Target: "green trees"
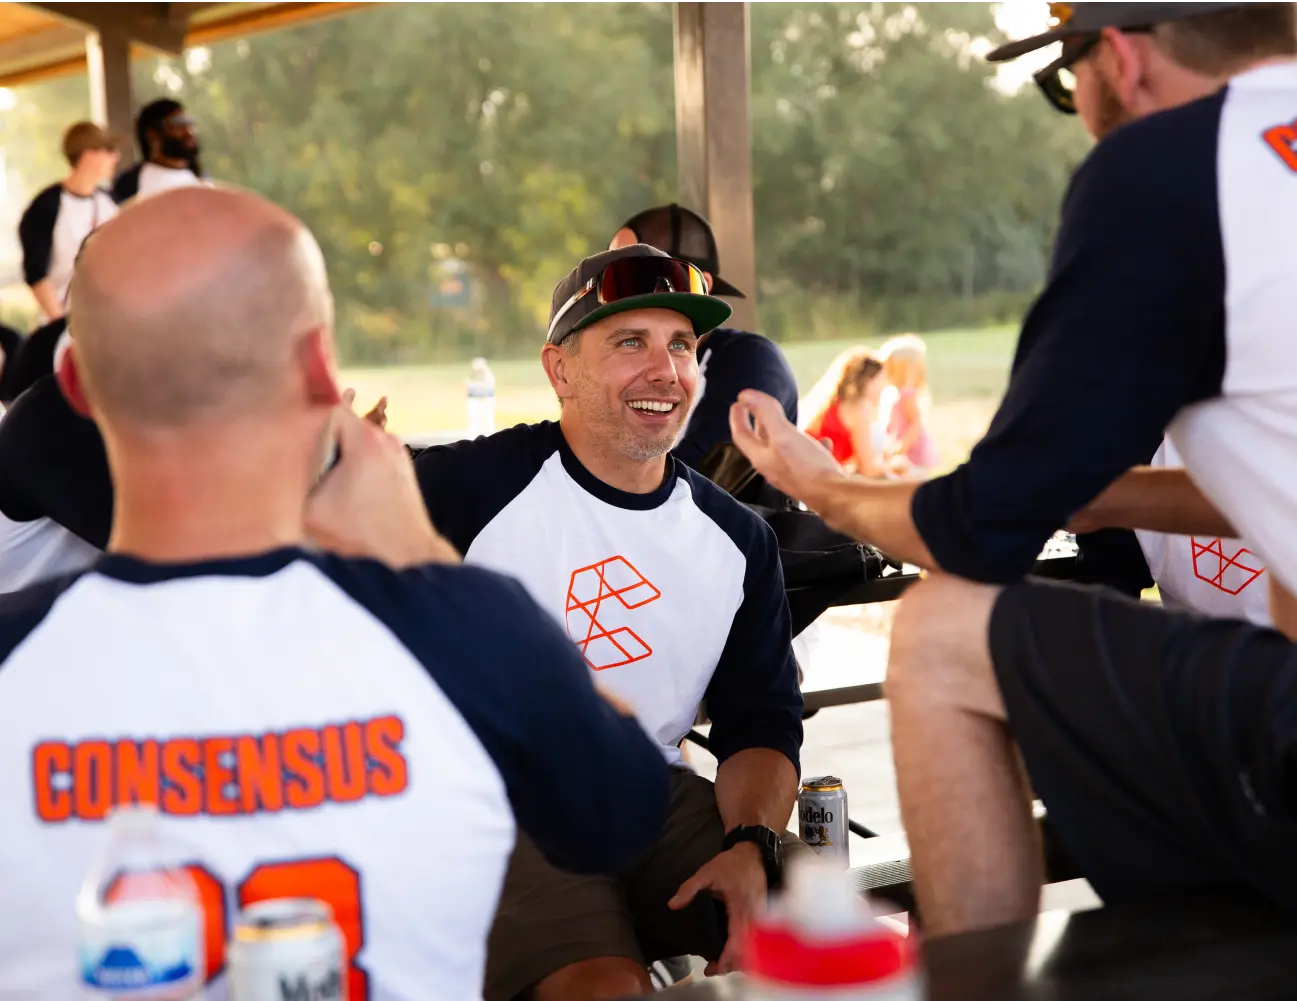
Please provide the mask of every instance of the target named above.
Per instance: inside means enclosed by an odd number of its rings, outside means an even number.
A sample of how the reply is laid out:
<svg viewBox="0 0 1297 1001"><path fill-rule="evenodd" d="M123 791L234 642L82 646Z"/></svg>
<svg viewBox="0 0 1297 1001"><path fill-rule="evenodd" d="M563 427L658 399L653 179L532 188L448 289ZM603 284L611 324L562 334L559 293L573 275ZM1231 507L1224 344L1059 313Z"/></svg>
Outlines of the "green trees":
<svg viewBox="0 0 1297 1001"><path fill-rule="evenodd" d="M482 4L385 4L319 23L190 52L184 60L138 63L138 99L174 92L202 124L205 168L215 177L255 188L301 215L317 233L332 269L344 356L356 364L531 351L543 329L553 285L577 258L606 244L613 228L632 212L676 194L671 4ZM1007 96L991 87L992 71L974 55L979 36L995 36L989 4L754 4L751 9L754 157L762 326L787 338L1005 318L1039 285L1066 175L1087 146L1078 124L1052 114L1034 92ZM20 90L17 110L0 113L5 126L33 100ZM46 117L64 112L50 97Z"/></svg>

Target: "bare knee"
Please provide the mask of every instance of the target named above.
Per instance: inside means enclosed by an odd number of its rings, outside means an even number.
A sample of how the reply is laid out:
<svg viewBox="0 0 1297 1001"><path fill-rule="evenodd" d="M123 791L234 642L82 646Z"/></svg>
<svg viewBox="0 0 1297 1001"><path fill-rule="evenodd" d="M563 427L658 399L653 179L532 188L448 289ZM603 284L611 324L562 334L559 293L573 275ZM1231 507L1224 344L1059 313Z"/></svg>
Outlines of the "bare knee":
<svg viewBox="0 0 1297 1001"><path fill-rule="evenodd" d="M991 662L988 634L991 612L1002 589L938 573L912 587L901 601L893 622L886 688L888 699L903 705L918 701L945 704L1002 717L1003 709Z"/></svg>
<svg viewBox="0 0 1297 1001"><path fill-rule="evenodd" d="M652 991L652 984L644 967L633 960L623 957L602 957L574 963L559 970L537 983L533 993L534 1001L604 1001L648 994Z"/></svg>

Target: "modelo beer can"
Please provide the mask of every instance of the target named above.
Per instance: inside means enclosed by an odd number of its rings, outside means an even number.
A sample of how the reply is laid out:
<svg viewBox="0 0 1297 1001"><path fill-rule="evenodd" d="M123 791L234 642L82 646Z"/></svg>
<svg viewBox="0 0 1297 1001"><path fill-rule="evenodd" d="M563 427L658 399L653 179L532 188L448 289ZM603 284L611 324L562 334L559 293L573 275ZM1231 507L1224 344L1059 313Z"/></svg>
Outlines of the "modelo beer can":
<svg viewBox="0 0 1297 1001"><path fill-rule="evenodd" d="M346 1001L346 961L343 937L333 918L332 910L322 901L300 898L271 899L251 905L240 913L227 953L228 976L231 1001Z"/></svg>
<svg viewBox="0 0 1297 1001"><path fill-rule="evenodd" d="M800 835L802 841L819 855L835 859L844 869L849 867L849 858L847 798L842 781L833 775L806 779L802 784L798 800Z"/></svg>

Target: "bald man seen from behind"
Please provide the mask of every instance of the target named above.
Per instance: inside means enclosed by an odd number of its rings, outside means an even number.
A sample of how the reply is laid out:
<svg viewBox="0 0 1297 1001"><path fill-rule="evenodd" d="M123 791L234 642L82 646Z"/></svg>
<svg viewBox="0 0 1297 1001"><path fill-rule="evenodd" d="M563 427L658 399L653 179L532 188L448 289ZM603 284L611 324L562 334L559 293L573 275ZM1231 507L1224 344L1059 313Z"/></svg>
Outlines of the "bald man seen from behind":
<svg viewBox="0 0 1297 1001"><path fill-rule="evenodd" d="M585 872L616 870L653 842L666 812L667 772L661 754L636 724L599 697L571 640L510 579L464 565L429 523L409 460L401 444L344 406L334 367L332 305L321 251L298 219L256 196L230 189L187 188L141 200L98 231L84 250L71 293L74 348L59 376L69 401L100 424L117 497L108 553L85 572L0 597L0 881L7 903L0 921L0 998L70 997L80 981L114 976L114 957L78 947L77 888L109 834L108 814L121 803L155 803L161 832L181 839L208 877L205 945L191 962L210 983L226 976L222 937L236 909L266 896L319 897L331 906L345 937L351 1001L480 997L486 938L517 824L562 867ZM595 838L582 817L600 818Z"/></svg>

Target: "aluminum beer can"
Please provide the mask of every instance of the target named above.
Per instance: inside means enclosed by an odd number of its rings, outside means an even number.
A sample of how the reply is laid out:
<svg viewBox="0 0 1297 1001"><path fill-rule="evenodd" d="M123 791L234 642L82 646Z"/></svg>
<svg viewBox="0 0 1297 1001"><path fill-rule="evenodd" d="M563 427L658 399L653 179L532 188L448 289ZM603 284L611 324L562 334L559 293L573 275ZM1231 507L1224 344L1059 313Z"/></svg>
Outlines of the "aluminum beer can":
<svg viewBox="0 0 1297 1001"><path fill-rule="evenodd" d="M281 898L252 904L240 913L227 952L227 972L231 1001L346 1001L347 969L343 938L329 906L319 900L302 898Z"/></svg>
<svg viewBox="0 0 1297 1001"><path fill-rule="evenodd" d="M837 860L844 869L849 867L849 858L847 798L842 781L833 775L804 779L798 798L799 832L801 840L819 855Z"/></svg>

